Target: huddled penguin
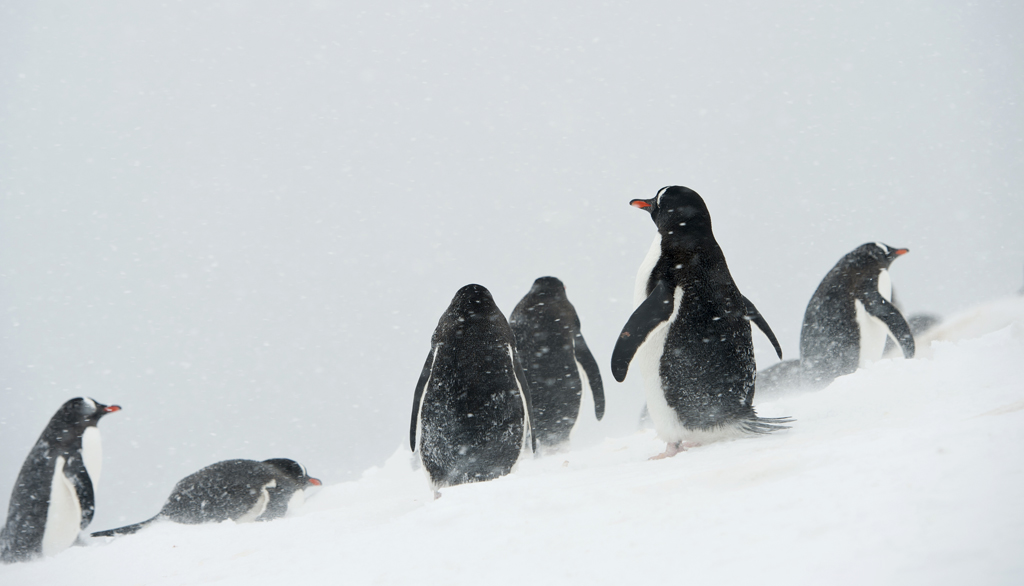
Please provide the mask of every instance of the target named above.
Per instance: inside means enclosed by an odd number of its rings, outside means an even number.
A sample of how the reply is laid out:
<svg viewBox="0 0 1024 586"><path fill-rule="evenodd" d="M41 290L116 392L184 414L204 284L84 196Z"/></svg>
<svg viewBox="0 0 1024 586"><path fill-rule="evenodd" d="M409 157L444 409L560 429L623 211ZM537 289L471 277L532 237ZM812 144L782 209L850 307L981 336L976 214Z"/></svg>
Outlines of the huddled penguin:
<svg viewBox="0 0 1024 586"><path fill-rule="evenodd" d="M165 520L182 524L196 524L221 522L229 519L238 522L268 521L284 516L290 508L302 503L304 490L310 486L321 486L320 480L310 477L302 465L290 459L279 458L260 461L237 459L222 461L203 468L178 482L159 513L151 519L125 527L92 533L92 537L104 537L131 534L156 521Z"/></svg>
<svg viewBox="0 0 1024 586"><path fill-rule="evenodd" d="M643 375L648 408L659 437L669 443L663 458L692 446L749 433L765 433L785 428L788 418L769 419L757 417L753 405L755 365L750 322L755 323L770 340L781 358L781 347L764 318L740 292L732 279L723 253L713 235L710 214L701 196L686 187L674 186L662 188L653 199L630 201L631 205L649 212L659 232L637 275L636 299L639 304L623 329L612 353L612 371L617 381L623 381L634 355Z"/></svg>
<svg viewBox="0 0 1024 586"><path fill-rule="evenodd" d="M878 360L882 357L887 337L891 335L901 347L905 357L912 358L915 353L915 342L909 325L897 308L891 303L892 289L888 268L895 259L909 251L904 248L894 248L879 242L872 242L861 245L843 257L826 275L812 297L805 312L801 332L801 383L806 388L823 388L837 377L854 372L857 368Z"/></svg>
<svg viewBox="0 0 1024 586"><path fill-rule="evenodd" d="M41 555L50 556L70 547L94 518L95 488L99 480L102 460L100 433L96 425L103 416L120 410L119 406L101 404L90 398L81 397L66 401L51 419L23 464L11 496L6 524L0 534L0 561L7 563L25 561Z"/></svg>
<svg viewBox="0 0 1024 586"><path fill-rule="evenodd" d="M518 355L512 330L487 289L472 283L460 289L439 321L431 340L431 347L415 390L410 433L410 446L420 457L436 497L440 488L466 483L490 480L509 473L523 453L537 448L530 429L532 409L528 387Z"/></svg>
<svg viewBox="0 0 1024 586"><path fill-rule="evenodd" d="M596 419L603 419L605 404L602 381L598 366L581 333L581 324L574 307L567 298L564 285L558 278L548 276L536 279L529 292L514 309L509 320L526 376L533 407L533 432L542 448L557 448L567 442L579 415L583 390L581 370L584 374L593 395Z"/></svg>

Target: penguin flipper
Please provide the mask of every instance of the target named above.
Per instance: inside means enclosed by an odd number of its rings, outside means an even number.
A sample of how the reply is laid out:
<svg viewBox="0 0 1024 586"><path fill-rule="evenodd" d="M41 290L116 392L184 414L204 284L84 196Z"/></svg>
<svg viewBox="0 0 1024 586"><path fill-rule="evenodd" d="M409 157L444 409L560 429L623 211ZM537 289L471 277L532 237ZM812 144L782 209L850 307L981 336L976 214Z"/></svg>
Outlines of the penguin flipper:
<svg viewBox="0 0 1024 586"><path fill-rule="evenodd" d="M605 400L602 381L598 365L583 337L581 333L577 333L574 339L574 350L576 359L582 367L588 379L594 401L596 419L600 421L603 417L605 409Z"/></svg>
<svg viewBox="0 0 1024 586"><path fill-rule="evenodd" d="M430 373L434 358L434 348L431 348L416 386L414 396L414 402L412 412L410 435L410 446L412 451L415 452L416 433L421 401L425 386L430 376Z"/></svg>
<svg viewBox="0 0 1024 586"><path fill-rule="evenodd" d="M93 484L84 463L81 453L69 458L64 465L63 473L70 480L74 487L81 507L81 516L80 527L83 531L92 521L95 511L95 497Z"/></svg>
<svg viewBox="0 0 1024 586"><path fill-rule="evenodd" d="M116 536L133 534L159 519L160 515L159 514L152 518L141 522L119 528L91 533L91 537L116 537Z"/></svg>
<svg viewBox="0 0 1024 586"><path fill-rule="evenodd" d="M518 350L511 344L512 351L514 374L522 390L526 407L525 424L529 429L531 440L531 451L536 454L537 450L537 439L533 429L532 424L534 418L530 388L525 373L518 356Z"/></svg>
<svg viewBox="0 0 1024 586"><path fill-rule="evenodd" d="M915 341L909 326L905 319L896 307L880 294L876 293L864 301L865 310L871 315L884 323L901 347L905 358L913 358L915 354Z"/></svg>
<svg viewBox="0 0 1024 586"><path fill-rule="evenodd" d="M647 299L639 305L630 317L620 334L613 351L612 358L612 372L614 377L618 382L622 382L626 376L630 362L639 348L655 328L670 318L674 308L673 292L670 286L663 280L659 280Z"/></svg>
<svg viewBox="0 0 1024 586"><path fill-rule="evenodd" d="M746 317L754 323L770 341L775 349L780 361L783 357L781 346L776 337L764 318L749 299L743 296L744 306L745 304Z"/></svg>

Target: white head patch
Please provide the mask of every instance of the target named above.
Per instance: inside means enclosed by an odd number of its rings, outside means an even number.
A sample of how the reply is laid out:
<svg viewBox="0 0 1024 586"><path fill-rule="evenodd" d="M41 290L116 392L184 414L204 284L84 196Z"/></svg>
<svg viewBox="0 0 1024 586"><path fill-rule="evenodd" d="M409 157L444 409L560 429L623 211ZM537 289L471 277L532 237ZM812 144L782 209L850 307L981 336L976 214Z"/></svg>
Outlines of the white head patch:
<svg viewBox="0 0 1024 586"><path fill-rule="evenodd" d="M660 206L660 201L663 195L668 188L669 187L662 187L664 188L660 189L656 195L656 204Z"/></svg>
<svg viewBox="0 0 1024 586"><path fill-rule="evenodd" d="M97 408L96 403L91 399L87 397L82 397L83 402L87 404L91 409L92 412L95 412Z"/></svg>
<svg viewBox="0 0 1024 586"><path fill-rule="evenodd" d="M887 246L879 242L875 242L875 245L880 248L883 252L884 254L888 255L890 250Z"/></svg>

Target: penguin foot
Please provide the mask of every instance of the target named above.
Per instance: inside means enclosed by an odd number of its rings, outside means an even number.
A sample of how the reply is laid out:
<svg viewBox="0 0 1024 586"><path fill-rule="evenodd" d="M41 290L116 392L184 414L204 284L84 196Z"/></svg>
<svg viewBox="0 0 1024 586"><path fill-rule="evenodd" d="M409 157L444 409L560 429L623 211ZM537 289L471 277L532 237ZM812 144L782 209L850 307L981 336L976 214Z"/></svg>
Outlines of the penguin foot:
<svg viewBox="0 0 1024 586"><path fill-rule="evenodd" d="M698 447L703 444L697 442L685 441L668 443L665 452L649 458L649 460L659 460L675 456L679 453L687 450L690 448Z"/></svg>

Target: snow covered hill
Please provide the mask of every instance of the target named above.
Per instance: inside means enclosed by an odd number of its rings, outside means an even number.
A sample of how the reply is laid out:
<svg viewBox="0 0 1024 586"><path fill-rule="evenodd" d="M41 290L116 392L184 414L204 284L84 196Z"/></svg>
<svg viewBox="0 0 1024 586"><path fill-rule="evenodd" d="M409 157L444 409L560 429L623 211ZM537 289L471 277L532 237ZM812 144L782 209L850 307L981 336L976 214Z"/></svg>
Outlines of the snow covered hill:
<svg viewBox="0 0 1024 586"><path fill-rule="evenodd" d="M1021 584L1024 577L1024 389L1019 370L1024 361L1024 322L970 340L933 342L928 359L884 361L838 380L821 392L786 395L758 405L761 416L794 416L794 428L780 433L699 447L662 462L646 460L664 448L650 430L522 463L517 472L497 481L445 489L441 499L433 501L422 471L413 470L411 453L401 447L381 468L370 468L359 480L311 490L304 507L292 517L270 523L191 526L160 524L135 535L71 549L43 561L0 567L0 584L151 585L208 584L659 584ZM1024 298L1004 302L1023 308Z"/></svg>

